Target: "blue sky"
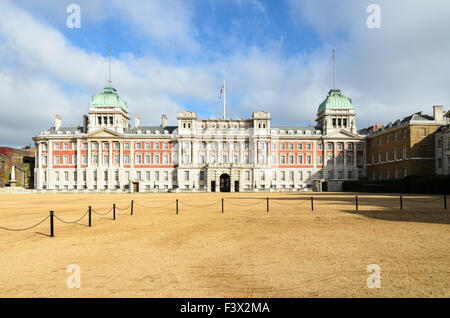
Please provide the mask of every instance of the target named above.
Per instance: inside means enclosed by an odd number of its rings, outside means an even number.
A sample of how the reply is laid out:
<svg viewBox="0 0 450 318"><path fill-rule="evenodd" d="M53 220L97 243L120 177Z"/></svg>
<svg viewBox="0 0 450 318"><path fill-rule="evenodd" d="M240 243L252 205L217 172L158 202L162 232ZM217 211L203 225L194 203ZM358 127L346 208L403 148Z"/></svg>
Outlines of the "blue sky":
<svg viewBox="0 0 450 318"><path fill-rule="evenodd" d="M106 83L108 45L112 46L112 69L113 83L127 103L132 116L136 113L140 115L142 124L159 124L161 115L167 113L170 124L176 124L176 113L187 108L202 117L219 117L222 112L219 95L222 78L227 81L227 115L234 118L249 118L252 112L262 110L272 112L272 125L301 125L314 124L317 108L332 87L331 52L334 46L337 51L337 86L355 103L358 129L376 123L387 123L420 110L430 114L433 105L443 105L447 110L450 98L449 56L450 2L444 0L424 1L306 0L215 0L147 0L95 0L35 0L0 0L0 7L3 17L0 21L0 97L3 115L0 119L0 144L14 146L28 145L35 134L52 126L55 113L63 116L63 125L80 124L82 114L87 113L91 97L100 91ZM81 9L81 29L67 28L67 5L77 3ZM367 27L367 7L373 2L381 8L381 27L373 30ZM23 120L17 122L18 114Z"/></svg>

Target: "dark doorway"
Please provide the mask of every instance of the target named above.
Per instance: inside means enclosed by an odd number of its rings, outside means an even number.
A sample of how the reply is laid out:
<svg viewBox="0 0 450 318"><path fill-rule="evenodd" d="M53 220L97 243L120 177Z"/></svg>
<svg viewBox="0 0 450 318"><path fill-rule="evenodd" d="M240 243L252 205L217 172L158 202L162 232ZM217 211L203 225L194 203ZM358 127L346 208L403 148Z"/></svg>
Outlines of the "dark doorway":
<svg viewBox="0 0 450 318"><path fill-rule="evenodd" d="M216 182L215 181L211 181L211 192L216 192Z"/></svg>
<svg viewBox="0 0 450 318"><path fill-rule="evenodd" d="M230 176L227 174L222 174L220 177L220 192L230 192Z"/></svg>
<svg viewBox="0 0 450 318"><path fill-rule="evenodd" d="M137 182L133 183L133 192L139 192L139 184L140 183Z"/></svg>
<svg viewBox="0 0 450 318"><path fill-rule="evenodd" d="M328 182L322 182L322 191L324 192L328 192Z"/></svg>
<svg viewBox="0 0 450 318"><path fill-rule="evenodd" d="M239 192L239 181L235 181L234 184L234 190L235 192Z"/></svg>

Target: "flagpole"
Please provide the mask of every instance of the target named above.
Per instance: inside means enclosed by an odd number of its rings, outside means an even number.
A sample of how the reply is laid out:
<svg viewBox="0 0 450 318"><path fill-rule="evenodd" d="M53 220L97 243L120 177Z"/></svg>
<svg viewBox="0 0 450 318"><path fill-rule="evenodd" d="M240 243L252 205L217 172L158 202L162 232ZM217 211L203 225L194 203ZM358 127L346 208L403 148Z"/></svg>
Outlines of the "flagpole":
<svg viewBox="0 0 450 318"><path fill-rule="evenodd" d="M225 80L223 81L224 91L224 103L223 107L224 107L223 111L224 111L223 119L226 119L226 93Z"/></svg>

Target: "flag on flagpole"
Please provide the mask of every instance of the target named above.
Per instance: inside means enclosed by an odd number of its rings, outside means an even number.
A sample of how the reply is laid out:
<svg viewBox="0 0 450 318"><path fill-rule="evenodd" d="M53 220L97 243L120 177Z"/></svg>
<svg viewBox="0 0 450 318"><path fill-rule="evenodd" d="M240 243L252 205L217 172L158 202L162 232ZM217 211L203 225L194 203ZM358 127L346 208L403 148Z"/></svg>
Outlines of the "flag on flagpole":
<svg viewBox="0 0 450 318"><path fill-rule="evenodd" d="M222 84L222 86L220 90L220 95L219 99L223 98L222 97L222 94L224 90L224 84Z"/></svg>

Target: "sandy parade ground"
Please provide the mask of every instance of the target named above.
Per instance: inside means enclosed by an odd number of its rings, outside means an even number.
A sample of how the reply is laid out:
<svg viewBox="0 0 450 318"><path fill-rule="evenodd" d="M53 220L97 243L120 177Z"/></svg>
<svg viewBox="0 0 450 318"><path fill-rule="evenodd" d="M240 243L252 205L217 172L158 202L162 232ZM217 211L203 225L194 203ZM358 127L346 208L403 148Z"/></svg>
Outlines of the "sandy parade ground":
<svg viewBox="0 0 450 318"><path fill-rule="evenodd" d="M0 229L0 297L450 297L450 209L444 210L443 196L403 196L403 211L397 195L358 195L359 211L355 212L355 195L346 193L237 193L105 194L78 194L0 193L0 227L19 229L37 224L54 211L54 237L50 237L50 219L29 230L12 232ZM366 267L376 263L381 271L381 288L368 288L367 281L369 274ZM72 263L80 267L81 288L69 288L66 281L71 274L67 269ZM88 227L88 214L76 224L67 224L60 221L75 221L86 213L92 205L92 227ZM110 212L105 216L115 202L117 208L115 221ZM130 200L134 200L134 214L130 215ZM314 195L314 211L311 211L311 195ZM176 198L180 214L176 215ZM270 197L268 213L266 197Z"/></svg>

